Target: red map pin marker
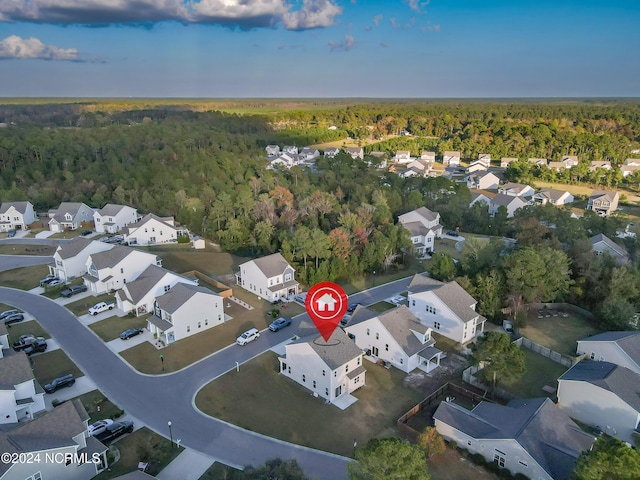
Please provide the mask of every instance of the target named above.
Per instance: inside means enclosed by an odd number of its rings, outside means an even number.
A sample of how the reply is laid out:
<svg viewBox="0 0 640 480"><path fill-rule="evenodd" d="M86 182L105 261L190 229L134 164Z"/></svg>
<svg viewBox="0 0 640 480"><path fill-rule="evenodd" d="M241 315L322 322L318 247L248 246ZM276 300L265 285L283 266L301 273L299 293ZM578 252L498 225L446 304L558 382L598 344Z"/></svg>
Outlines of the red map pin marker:
<svg viewBox="0 0 640 480"><path fill-rule="evenodd" d="M305 301L305 307L307 312L325 341L329 339L344 316L348 307L348 297L345 291L338 285L332 282L322 282L313 286L308 292Z"/></svg>

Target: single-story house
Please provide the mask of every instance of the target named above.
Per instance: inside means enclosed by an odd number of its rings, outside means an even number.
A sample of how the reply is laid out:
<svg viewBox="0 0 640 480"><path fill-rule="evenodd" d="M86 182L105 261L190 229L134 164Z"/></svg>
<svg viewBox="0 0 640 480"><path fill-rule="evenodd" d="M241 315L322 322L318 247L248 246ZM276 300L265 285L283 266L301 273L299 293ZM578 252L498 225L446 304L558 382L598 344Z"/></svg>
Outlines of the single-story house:
<svg viewBox="0 0 640 480"><path fill-rule="evenodd" d="M567 191L560 190L548 188L543 188L538 192L533 195L533 202L541 204L551 203L552 205L559 206L568 204L574 202L574 196Z"/></svg>
<svg viewBox="0 0 640 480"><path fill-rule="evenodd" d="M535 190L531 186L527 185L509 182L502 186L498 189L498 193L505 195L513 196L530 197L535 194Z"/></svg>

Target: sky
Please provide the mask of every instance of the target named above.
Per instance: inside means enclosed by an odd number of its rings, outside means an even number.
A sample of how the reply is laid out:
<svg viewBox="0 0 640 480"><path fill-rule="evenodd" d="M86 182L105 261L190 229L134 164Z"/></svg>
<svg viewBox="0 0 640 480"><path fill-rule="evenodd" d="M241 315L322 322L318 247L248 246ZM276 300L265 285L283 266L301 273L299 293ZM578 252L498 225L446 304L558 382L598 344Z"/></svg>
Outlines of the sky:
<svg viewBox="0 0 640 480"><path fill-rule="evenodd" d="M0 0L0 97L189 97L193 98L272 97L400 97L404 98L475 97L640 97L640 0L267 0Z"/></svg>

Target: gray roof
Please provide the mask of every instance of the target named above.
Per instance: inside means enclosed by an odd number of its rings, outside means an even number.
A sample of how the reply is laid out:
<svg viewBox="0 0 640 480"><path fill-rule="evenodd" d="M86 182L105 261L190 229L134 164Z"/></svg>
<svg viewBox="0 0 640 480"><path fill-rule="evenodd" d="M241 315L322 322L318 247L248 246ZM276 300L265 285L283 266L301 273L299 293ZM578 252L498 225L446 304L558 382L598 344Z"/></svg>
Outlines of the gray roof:
<svg viewBox="0 0 640 480"><path fill-rule="evenodd" d="M29 359L25 353L21 352L20 353L10 354L0 359L0 389L5 390L13 390L15 386L26 381L35 379L30 363Z"/></svg>
<svg viewBox="0 0 640 480"><path fill-rule="evenodd" d="M592 246L597 243L601 242L605 243L608 247L619 255L619 256L624 257L628 256L627 252L624 248L613 241L603 234L601 233L590 238L589 240Z"/></svg>
<svg viewBox="0 0 640 480"><path fill-rule="evenodd" d="M513 182L508 182L501 187L501 189L509 190L513 190L517 192L522 192L524 189L529 187L528 185L515 183Z"/></svg>
<svg viewBox="0 0 640 480"><path fill-rule="evenodd" d="M171 271L155 265L150 265L133 281L129 282L122 288L128 292L127 298L136 304L156 286L163 278L167 274L174 274Z"/></svg>
<svg viewBox="0 0 640 480"><path fill-rule="evenodd" d="M106 204L102 209L98 210L98 213L102 216L114 216L118 214L121 210L127 207L128 206L116 204Z"/></svg>
<svg viewBox="0 0 640 480"><path fill-rule="evenodd" d="M315 352L327 365L332 371L339 367L363 354L361 349L353 342L341 328L336 328L327 342L318 334L318 330L313 326L314 333L309 327L299 331L312 333L293 342L291 344L308 343Z"/></svg>
<svg viewBox="0 0 640 480"><path fill-rule="evenodd" d="M112 480L150 480L158 478L148 474L139 470L134 471L121 476L116 477Z"/></svg>
<svg viewBox="0 0 640 480"><path fill-rule="evenodd" d="M507 206L513 202L518 201L526 205L526 202L522 200L521 196L517 196L502 194L497 194L491 200L492 204L496 205Z"/></svg>
<svg viewBox="0 0 640 480"><path fill-rule="evenodd" d="M55 212L54 218L57 222L61 223L68 222L65 218L65 213L70 213L72 217L72 221L74 219L83 205L90 209L88 206L80 202L62 202L58 208Z"/></svg>
<svg viewBox="0 0 640 480"><path fill-rule="evenodd" d="M428 220L429 222L438 220L438 213L436 213L432 211L425 207L420 207L414 211L424 218Z"/></svg>
<svg viewBox="0 0 640 480"><path fill-rule="evenodd" d="M204 287L182 283L176 283L166 294L157 297L157 303L159 308L167 312L172 314L188 301L192 297L197 293L202 293L207 295L218 296L210 290Z"/></svg>
<svg viewBox="0 0 640 480"><path fill-rule="evenodd" d="M613 332L606 332L591 336L578 341L591 341L614 342L630 357L634 360L636 364L640 365L640 331L617 331Z"/></svg>
<svg viewBox="0 0 640 480"><path fill-rule="evenodd" d="M160 329L162 332L166 332L171 329L174 325L166 320L162 319L155 315L151 315L147 320L149 322Z"/></svg>
<svg viewBox="0 0 640 480"><path fill-rule="evenodd" d="M557 201L564 195L568 192L567 191L559 190L558 189L544 188L534 195L537 198L542 198L542 197Z"/></svg>
<svg viewBox="0 0 640 480"><path fill-rule="evenodd" d="M586 360L582 360L576 364L561 376L558 380L584 381L611 392L615 394L638 412L640 412L640 374L636 373L629 369L609 362L605 362Z"/></svg>
<svg viewBox="0 0 640 480"><path fill-rule="evenodd" d="M605 191L599 190L594 190L590 196L590 200L593 201L593 200L603 198L611 202L613 202L615 198L619 197L619 196L618 192Z"/></svg>
<svg viewBox="0 0 640 480"><path fill-rule="evenodd" d="M83 237L76 237L68 242L61 244L58 248L57 252L61 259L66 259L73 258L90 245L94 241Z"/></svg>
<svg viewBox="0 0 640 480"><path fill-rule="evenodd" d="M284 274L285 269L291 266L288 263L280 253L275 253L273 254L255 259L253 261L264 274L268 278L278 275Z"/></svg>
<svg viewBox="0 0 640 480"><path fill-rule="evenodd" d="M128 225L127 227L130 233L134 230L142 226L151 220L155 220L164 224L169 227L177 230L176 227L167 222L167 220L173 220L173 217L160 217L150 212L137 222Z"/></svg>
<svg viewBox="0 0 640 480"><path fill-rule="evenodd" d="M28 206L30 202L26 201L19 201L15 202L4 202L0 204L0 214L6 213L9 209L9 208L13 207L19 212L23 214L25 213Z"/></svg>
<svg viewBox="0 0 640 480"><path fill-rule="evenodd" d="M105 268L110 268L115 266L129 255L135 251L135 250L129 247L119 245L115 245L112 249L96 253L90 255L93 263L98 270Z"/></svg>
<svg viewBox="0 0 640 480"><path fill-rule="evenodd" d="M458 284L454 281L444 283L417 273L413 278L408 288L409 293L415 293L431 291L457 315L464 322L470 321L480 315L471 307L478 302L470 295Z"/></svg>
<svg viewBox="0 0 640 480"><path fill-rule="evenodd" d="M424 226L422 222L415 221L417 222L402 223L403 226L410 232L412 236L423 236L429 233L431 229Z"/></svg>
<svg viewBox="0 0 640 480"><path fill-rule="evenodd" d="M513 400L506 406L481 401L471 412L453 403L441 402L433 417L476 439L513 439L521 445L551 477L557 480L568 480L571 476L576 460L582 451L588 450L596 439L585 433L561 410L548 398Z"/></svg>

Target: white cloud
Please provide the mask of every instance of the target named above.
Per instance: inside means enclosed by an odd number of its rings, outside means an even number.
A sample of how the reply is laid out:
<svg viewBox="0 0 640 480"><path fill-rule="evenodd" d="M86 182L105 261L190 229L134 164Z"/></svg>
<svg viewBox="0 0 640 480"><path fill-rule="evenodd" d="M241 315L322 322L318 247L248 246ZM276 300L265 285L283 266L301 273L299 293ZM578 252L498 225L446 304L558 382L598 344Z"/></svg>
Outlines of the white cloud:
<svg viewBox="0 0 640 480"><path fill-rule="evenodd" d="M405 1L410 8L417 13L422 13L427 6L429 5L430 1L431 0L405 0Z"/></svg>
<svg viewBox="0 0 640 480"><path fill-rule="evenodd" d="M381 14L377 14L373 19L373 23L377 26L378 26L380 21L383 19L383 15Z"/></svg>
<svg viewBox="0 0 640 480"><path fill-rule="evenodd" d="M46 45L40 40L34 37L25 39L15 35L12 35L0 41L0 59L42 59L49 60L78 61L78 53L77 49L62 49L52 45Z"/></svg>
<svg viewBox="0 0 640 480"><path fill-rule="evenodd" d="M292 2L285 0L1 0L0 5L0 21L18 21L53 24L75 24L99 26L114 24L147 25L164 21L176 21L184 23L205 23L244 28L272 27L281 22L287 29L299 30L333 26L335 17L342 13L342 8L336 4L334 0L296 0Z"/></svg>
<svg viewBox="0 0 640 480"><path fill-rule="evenodd" d="M335 51L339 50L348 51L354 48L356 43L354 37L349 35L345 35L344 40L336 41L330 41L329 46L331 51Z"/></svg>

